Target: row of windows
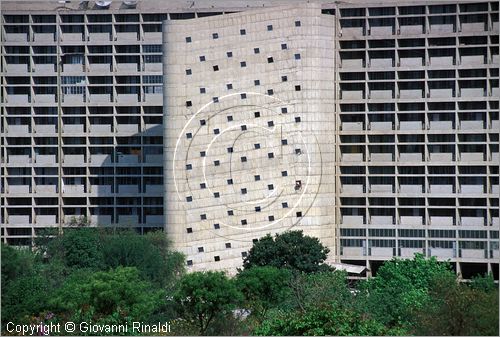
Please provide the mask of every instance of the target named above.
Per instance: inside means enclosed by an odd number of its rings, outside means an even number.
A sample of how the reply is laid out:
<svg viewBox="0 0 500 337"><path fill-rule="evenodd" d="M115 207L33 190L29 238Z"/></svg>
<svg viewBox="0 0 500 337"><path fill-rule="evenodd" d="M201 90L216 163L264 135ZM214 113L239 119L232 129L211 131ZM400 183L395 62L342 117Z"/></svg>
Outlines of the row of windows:
<svg viewBox="0 0 500 337"><path fill-rule="evenodd" d="M473 238L471 239L487 238L487 231L481 230L458 230L459 238ZM437 230L433 229L428 231L429 237L436 238L456 238L456 230ZM399 229L397 234L401 237L411 237L409 238L425 237L425 230L415 229ZM362 228L341 228L341 236L366 236L366 229ZM395 236L395 229L369 229L369 236L386 237L391 237ZM494 239L499 237L499 231L490 231L490 238Z"/></svg>
<svg viewBox="0 0 500 337"><path fill-rule="evenodd" d="M459 241L457 246L461 249L486 249L487 242L481 241ZM368 240L369 247L390 248L396 248L395 240L373 239ZM428 244L430 248L456 249L456 241L445 241L429 240ZM399 248L421 248L425 247L425 242L422 240L399 240ZM363 239L341 239L341 247L365 247L367 242ZM498 243L492 241L490 245L492 249L498 249Z"/></svg>

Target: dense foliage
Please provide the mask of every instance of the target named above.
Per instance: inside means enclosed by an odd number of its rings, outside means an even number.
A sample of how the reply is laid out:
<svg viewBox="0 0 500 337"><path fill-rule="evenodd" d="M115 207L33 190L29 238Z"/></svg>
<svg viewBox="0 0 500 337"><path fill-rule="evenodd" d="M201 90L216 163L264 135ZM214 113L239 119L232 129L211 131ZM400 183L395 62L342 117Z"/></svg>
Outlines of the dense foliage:
<svg viewBox="0 0 500 337"><path fill-rule="evenodd" d="M63 235L40 237L32 251L1 245L2 315L2 335L7 335L6 323L27 324L78 322L91 322L98 325L170 322L172 335L449 335L498 335L498 286L490 275L476 277L469 283L459 282L449 264L419 255L406 260L396 258L383 264L374 278L349 283L346 272L332 269L324 263L328 251L317 239L306 236L300 231L286 232L275 237L267 236L255 243L238 274L231 278L222 272L184 272L184 256L172 251L164 233L140 235L128 230L111 231L81 226L65 230ZM95 335L135 334L130 331L126 332L87 333Z"/></svg>

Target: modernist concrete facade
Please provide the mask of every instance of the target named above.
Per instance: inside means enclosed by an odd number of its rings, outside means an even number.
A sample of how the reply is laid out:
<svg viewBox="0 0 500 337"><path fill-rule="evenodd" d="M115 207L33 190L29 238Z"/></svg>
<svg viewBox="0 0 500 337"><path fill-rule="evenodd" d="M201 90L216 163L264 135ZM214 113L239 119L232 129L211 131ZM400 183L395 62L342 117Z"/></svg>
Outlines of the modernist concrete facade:
<svg viewBox="0 0 500 337"><path fill-rule="evenodd" d="M117 0L107 8L97 8L94 2L2 2L1 203L2 239L13 244L27 244L40 228L65 226L65 220L79 214L89 217L94 224L126 225L144 229L165 227L179 248L187 253L191 270L210 268L234 270L255 238L294 227L321 238L332 250L330 261L361 265L374 272L383 260L397 256L408 257L417 252L450 260L465 278L476 272L494 271L498 278L499 238L499 80L498 1L424 1L410 4L376 1L302 4L298 1L225 1L216 2L142 1L132 8Z"/></svg>

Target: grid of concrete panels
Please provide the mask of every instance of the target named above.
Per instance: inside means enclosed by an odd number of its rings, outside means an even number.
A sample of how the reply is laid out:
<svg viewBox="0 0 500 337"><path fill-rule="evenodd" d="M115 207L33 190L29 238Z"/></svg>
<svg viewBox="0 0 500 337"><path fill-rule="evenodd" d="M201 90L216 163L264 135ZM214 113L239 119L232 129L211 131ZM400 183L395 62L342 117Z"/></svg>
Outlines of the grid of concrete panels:
<svg viewBox="0 0 500 337"><path fill-rule="evenodd" d="M339 201L341 217L340 254L343 261L365 265L374 269L379 261L396 256L412 256L416 251L456 262L457 271L467 274L472 266L485 271L498 266L499 248L498 242L499 224L499 77L498 2L485 2L395 7L340 8L338 20L338 110L339 134L337 140L340 154Z"/></svg>
<svg viewBox="0 0 500 337"><path fill-rule="evenodd" d="M333 60L333 19L321 16L320 6L312 5L304 8L270 9L207 19L170 23L165 26L165 85L166 115L165 132L166 208L167 228L176 246L188 255L187 265L195 269L213 268L233 270L240 266L254 240L266 234L297 227L321 238L323 242L333 247L334 213L329 211L334 203L334 153L331 111L334 93Z"/></svg>
<svg viewBox="0 0 500 337"><path fill-rule="evenodd" d="M29 244L31 239L40 229L68 224L72 218L86 217L95 225L121 225L146 230L163 227L162 116L162 101L161 27L168 14L94 10L54 11L2 11L2 138L1 211L2 237L11 244Z"/></svg>

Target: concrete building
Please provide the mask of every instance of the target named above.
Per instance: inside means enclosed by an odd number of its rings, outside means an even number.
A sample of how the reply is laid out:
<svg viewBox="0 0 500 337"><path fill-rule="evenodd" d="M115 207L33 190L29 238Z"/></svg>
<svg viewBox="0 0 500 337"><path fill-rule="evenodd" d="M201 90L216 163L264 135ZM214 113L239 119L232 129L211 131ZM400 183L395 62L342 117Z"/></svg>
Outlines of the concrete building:
<svg viewBox="0 0 500 337"><path fill-rule="evenodd" d="M211 268L235 271L255 238L295 227L318 237L332 249L330 261L363 266L374 272L382 262L395 256L409 257L418 252L450 261L465 278L477 272L493 271L498 279L499 237L499 81L498 1L429 1L402 3L375 1L317 2L285 1L214 1L65 2L50 1L2 2L1 175L1 217L3 241L13 244L26 244L43 227L64 227L73 216L85 215L95 224L131 226L143 230L165 227L178 248L186 252L191 270Z"/></svg>

